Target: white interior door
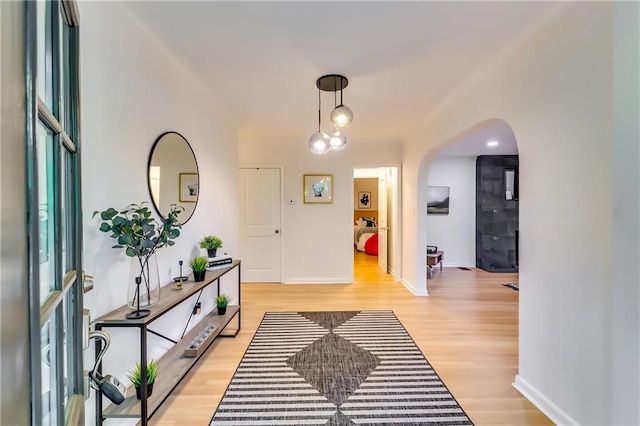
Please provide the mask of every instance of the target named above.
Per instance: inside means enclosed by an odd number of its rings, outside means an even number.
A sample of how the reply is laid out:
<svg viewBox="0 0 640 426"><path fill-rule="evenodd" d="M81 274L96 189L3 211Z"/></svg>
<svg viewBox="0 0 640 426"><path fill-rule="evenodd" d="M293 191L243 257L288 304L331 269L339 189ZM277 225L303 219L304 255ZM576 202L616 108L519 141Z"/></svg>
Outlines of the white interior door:
<svg viewBox="0 0 640 426"><path fill-rule="evenodd" d="M388 236L387 234L388 230L387 217L387 192L386 175L382 174L381 175L378 180L378 245L379 243L378 252L378 263L379 267L384 273L388 273L387 260Z"/></svg>
<svg viewBox="0 0 640 426"><path fill-rule="evenodd" d="M242 275L242 282L281 282L281 245L280 238L281 208L280 169L258 168L240 169L240 180L241 202L240 211Z"/></svg>

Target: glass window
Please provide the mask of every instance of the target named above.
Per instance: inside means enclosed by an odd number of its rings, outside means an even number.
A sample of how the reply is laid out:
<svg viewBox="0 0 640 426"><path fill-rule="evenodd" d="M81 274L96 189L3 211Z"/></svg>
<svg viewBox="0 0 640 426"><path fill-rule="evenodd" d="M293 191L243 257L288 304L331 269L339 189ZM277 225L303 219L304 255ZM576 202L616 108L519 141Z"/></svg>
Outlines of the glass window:
<svg viewBox="0 0 640 426"><path fill-rule="evenodd" d="M58 424L58 406L57 401L60 401L57 397L57 371L56 371L58 351L56 347L55 330L55 323L56 311L52 316L45 324L41 331L41 354L42 358L41 367L42 416L42 420L41 424L45 426Z"/></svg>
<svg viewBox="0 0 640 426"><path fill-rule="evenodd" d="M59 45L58 49L59 55L59 89L60 99L58 115L58 119L65 129L70 129L70 124L67 115L67 110L70 103L71 95L68 85L70 80L69 71L69 65L70 61L68 40L69 32L69 28L65 20L63 8L59 7L59 32Z"/></svg>
<svg viewBox="0 0 640 426"><path fill-rule="evenodd" d="M37 1L37 22L38 26L37 39L37 79L38 95L51 111L53 111L53 62L51 44L52 46L53 30L52 21L51 17L52 13L52 3L49 1Z"/></svg>
<svg viewBox="0 0 640 426"><path fill-rule="evenodd" d="M72 168L73 154L68 151L63 147L62 150L61 168L62 172L61 177L61 224L62 228L61 233L62 266L62 270L64 274L73 269L74 262L73 257L73 242L72 238L74 227L73 202L74 203L72 189L73 183Z"/></svg>
<svg viewBox="0 0 640 426"><path fill-rule="evenodd" d="M66 133L76 145L79 133L77 117L78 105L78 74L76 58L78 28L69 26L60 0L25 1L28 32L36 37L27 38L27 55L37 56L36 64L27 63L27 75L34 75L35 96L29 100L37 105L38 115L30 125L35 126L33 157L27 152L30 170L34 171L34 182L30 183L38 190L28 192L29 211L38 211L37 223L29 225L37 231L31 253L30 276L39 280L30 280L30 289L38 287L41 310L30 314L32 323L45 325L31 337L33 351L31 381L33 412L32 425L63 425L66 406L71 395L83 395L82 360L82 342L73 339L81 321L82 303L81 288L82 280L79 276L66 292L53 292L62 289L65 274L75 270L81 275L83 265L75 263L80 258L78 229L75 224L76 198L79 193L79 178L76 174L80 160L78 154L68 150L62 140L62 132ZM75 19L76 6L72 0L66 3L71 15ZM71 422L82 422L82 418L72 418ZM57 306L52 312L49 306Z"/></svg>
<svg viewBox="0 0 640 426"><path fill-rule="evenodd" d="M38 166L37 164L38 180L39 251L40 273L40 299L41 303L47 298L51 290L55 290L55 258L54 253L55 247L54 228L55 224L54 215L54 188L53 135L46 126L39 122L37 136Z"/></svg>
<svg viewBox="0 0 640 426"><path fill-rule="evenodd" d="M73 392L73 388L70 389L71 384L69 380L70 372L73 371L73 367L70 363L71 361L71 357L68 350L73 346L73 342L68 342L68 337L72 334L74 317L69 308L73 305L69 302L72 292L67 292L63 300L62 313L63 311L63 346L62 350L63 358L63 372L64 394L62 400L64 406L66 406L67 399Z"/></svg>

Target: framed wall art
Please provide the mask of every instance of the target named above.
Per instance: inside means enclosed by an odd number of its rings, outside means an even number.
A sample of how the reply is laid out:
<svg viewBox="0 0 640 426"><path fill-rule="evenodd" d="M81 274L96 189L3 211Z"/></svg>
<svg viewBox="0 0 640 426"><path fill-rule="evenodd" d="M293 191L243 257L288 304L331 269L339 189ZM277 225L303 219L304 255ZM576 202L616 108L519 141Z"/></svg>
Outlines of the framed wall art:
<svg viewBox="0 0 640 426"><path fill-rule="evenodd" d="M191 202L196 203L198 196L199 186L198 173L179 173L179 202Z"/></svg>
<svg viewBox="0 0 640 426"><path fill-rule="evenodd" d="M429 186L427 190L427 214L438 214L449 215L449 187L439 186Z"/></svg>
<svg viewBox="0 0 640 426"><path fill-rule="evenodd" d="M371 209L372 203L371 192L367 191L361 191L363 192L358 192L358 210L365 209Z"/></svg>
<svg viewBox="0 0 640 426"><path fill-rule="evenodd" d="M329 204L333 202L333 175L325 174L305 174L303 177L303 199L305 204Z"/></svg>

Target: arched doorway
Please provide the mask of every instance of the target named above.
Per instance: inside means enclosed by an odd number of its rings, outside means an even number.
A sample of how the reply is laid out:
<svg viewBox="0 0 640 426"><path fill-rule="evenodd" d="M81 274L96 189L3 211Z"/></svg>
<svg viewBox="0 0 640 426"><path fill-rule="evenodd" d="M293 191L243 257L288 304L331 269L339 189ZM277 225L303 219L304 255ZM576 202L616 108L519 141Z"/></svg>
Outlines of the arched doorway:
<svg viewBox="0 0 640 426"><path fill-rule="evenodd" d="M417 217L417 251L426 255L428 245L440 255L433 263L440 267L479 268L489 272L517 272L519 264L518 238L519 234L518 149L514 132L504 120L490 119L479 123L439 146L425 155L421 162L416 186L418 210ZM428 277L434 269L426 264L428 260L421 262L422 256L418 256L417 273L417 283L425 283L424 294L428 294Z"/></svg>

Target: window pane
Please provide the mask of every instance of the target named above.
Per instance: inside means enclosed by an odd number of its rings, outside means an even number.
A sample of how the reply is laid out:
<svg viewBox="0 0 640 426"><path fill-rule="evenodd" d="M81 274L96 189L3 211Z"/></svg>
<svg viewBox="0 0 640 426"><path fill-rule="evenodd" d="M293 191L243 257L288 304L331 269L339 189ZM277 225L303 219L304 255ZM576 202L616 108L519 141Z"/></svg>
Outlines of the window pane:
<svg viewBox="0 0 640 426"><path fill-rule="evenodd" d="M41 331L41 344L42 352L41 375L42 407L42 420L41 424L45 426L57 424L58 408L57 399L56 378L57 374L56 367L56 359L58 352L56 347L55 334L55 319L58 311L57 309L50 319L45 324Z"/></svg>
<svg viewBox="0 0 640 426"><path fill-rule="evenodd" d="M54 204L53 153L53 135L40 121L38 125L37 142L38 170L39 216L39 251L40 273L40 302L42 303L47 297L51 290L55 289L55 262L54 249L55 245L54 232Z"/></svg>
<svg viewBox="0 0 640 426"><path fill-rule="evenodd" d="M72 291L68 291L63 300L63 369L64 391L63 404L65 407L69 396L72 394L73 390L68 389L70 385L69 374L73 367L70 365L71 359L69 352L73 347L73 342L69 342L68 339L71 334L73 317L71 310L70 312L71 303L69 303Z"/></svg>
<svg viewBox="0 0 640 426"><path fill-rule="evenodd" d="M53 36L51 15L52 5L50 1L37 1L37 77L38 95L46 104L51 111L53 111L52 68L52 61L51 44Z"/></svg>
<svg viewBox="0 0 640 426"><path fill-rule="evenodd" d="M73 246L72 235L74 223L73 208L73 195L71 191L73 183L71 170L72 164L72 154L63 147L62 149L61 168L61 219L61 223L62 227L60 235L62 236L62 261L63 265L62 269L65 273L71 270L75 269L73 265Z"/></svg>
<svg viewBox="0 0 640 426"><path fill-rule="evenodd" d="M66 111L69 103L69 95L70 95L68 86L69 78L69 51L67 42L68 36L68 26L66 23L64 16L63 8L59 7L59 57L59 79L60 107L58 117L59 121L65 129L69 129L70 125L69 125Z"/></svg>

